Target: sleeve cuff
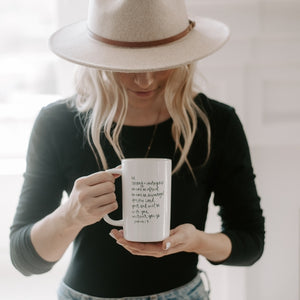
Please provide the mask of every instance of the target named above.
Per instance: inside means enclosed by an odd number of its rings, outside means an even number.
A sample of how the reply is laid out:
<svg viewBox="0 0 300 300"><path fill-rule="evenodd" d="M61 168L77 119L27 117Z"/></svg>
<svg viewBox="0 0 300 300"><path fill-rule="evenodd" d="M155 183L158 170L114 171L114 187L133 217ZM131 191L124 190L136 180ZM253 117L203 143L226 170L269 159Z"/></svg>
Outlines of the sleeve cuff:
<svg viewBox="0 0 300 300"><path fill-rule="evenodd" d="M226 230L222 232L227 235L231 241L232 245L232 250L228 258L220 262L216 262L208 260L211 264L216 265L220 265L220 264L224 265L235 266L250 266L254 264L261 256L263 252L263 248L257 240L251 233L239 231L230 230Z"/></svg>
<svg viewBox="0 0 300 300"><path fill-rule="evenodd" d="M23 275L28 276L35 274L40 274L48 272L55 264L57 262L50 262L45 260L41 257L39 255L36 251L32 243L31 239L30 234L33 224L21 228L15 232L11 238L11 244L10 248L11 258L12 262L16 269L20 271Z"/></svg>

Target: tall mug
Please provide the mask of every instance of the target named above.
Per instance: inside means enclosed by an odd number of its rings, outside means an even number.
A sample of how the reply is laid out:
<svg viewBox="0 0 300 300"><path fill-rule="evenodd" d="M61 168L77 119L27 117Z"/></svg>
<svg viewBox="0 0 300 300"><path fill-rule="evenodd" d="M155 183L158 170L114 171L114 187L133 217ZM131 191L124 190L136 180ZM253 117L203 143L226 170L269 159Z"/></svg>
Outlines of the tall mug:
<svg viewBox="0 0 300 300"><path fill-rule="evenodd" d="M122 192L123 220L112 220L108 215L104 216L104 220L108 223L114 226L123 226L125 239L130 241L143 242L154 242L161 241L168 237L170 232L171 186L172 163L170 159L156 158L136 158L132 159L123 159L121 168L110 169L106 171L113 174L118 174L122 175Z"/></svg>

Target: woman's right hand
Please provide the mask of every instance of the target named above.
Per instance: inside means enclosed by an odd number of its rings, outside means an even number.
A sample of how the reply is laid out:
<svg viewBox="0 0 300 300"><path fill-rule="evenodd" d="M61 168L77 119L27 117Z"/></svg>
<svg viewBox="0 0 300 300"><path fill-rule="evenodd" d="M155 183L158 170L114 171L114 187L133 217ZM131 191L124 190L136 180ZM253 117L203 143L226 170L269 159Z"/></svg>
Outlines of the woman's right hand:
<svg viewBox="0 0 300 300"><path fill-rule="evenodd" d="M115 177L119 177L106 172L98 172L90 175L78 178L75 182L69 198L63 206L65 216L68 223L76 226L83 227L93 224L101 220L103 216L117 209L118 205L116 200L115 189Z"/></svg>

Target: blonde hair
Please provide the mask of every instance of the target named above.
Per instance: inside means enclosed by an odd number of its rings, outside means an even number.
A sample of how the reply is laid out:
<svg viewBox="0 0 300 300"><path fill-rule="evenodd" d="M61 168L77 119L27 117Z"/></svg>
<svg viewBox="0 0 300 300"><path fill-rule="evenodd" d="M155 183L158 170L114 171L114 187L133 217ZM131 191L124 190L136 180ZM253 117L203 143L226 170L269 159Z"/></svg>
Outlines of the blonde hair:
<svg viewBox="0 0 300 300"><path fill-rule="evenodd" d="M119 143L119 138L126 115L128 107L128 97L125 88L116 80L115 73L81 66L77 71L75 79L77 95L73 102L79 112L86 112L87 116L85 129L89 143L99 164L99 158L104 169L108 168L106 158L101 143L101 133L103 132L105 136L113 148L120 160L125 158ZM192 169L187 157L197 129L198 117L202 120L206 127L207 131L207 155L204 163L207 161L210 153L210 145L211 131L208 118L205 113L194 101L194 84L193 79L196 65L192 64L177 68L171 74L168 79L165 87L164 96L166 106L173 121L172 128L172 136L175 143L175 151L179 150L181 154L179 160L173 169L173 173L177 172L185 162L194 177ZM119 116L118 122L114 123L114 119L118 109Z"/></svg>

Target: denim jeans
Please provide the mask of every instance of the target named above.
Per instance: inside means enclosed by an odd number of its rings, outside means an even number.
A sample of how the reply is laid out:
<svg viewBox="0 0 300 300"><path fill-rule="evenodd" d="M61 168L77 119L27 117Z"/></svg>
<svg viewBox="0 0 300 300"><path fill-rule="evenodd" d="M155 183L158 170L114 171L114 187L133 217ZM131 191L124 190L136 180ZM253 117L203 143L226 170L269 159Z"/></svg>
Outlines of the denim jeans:
<svg viewBox="0 0 300 300"><path fill-rule="evenodd" d="M210 291L209 282L205 272L203 271L199 271L198 275L190 282L178 288L173 289L162 293L152 295L137 297L108 298L95 297L80 293L72 289L62 282L58 290L58 300L110 300L114 299L133 300L178 300L176 299L185 300L209 300L209 295Z"/></svg>

